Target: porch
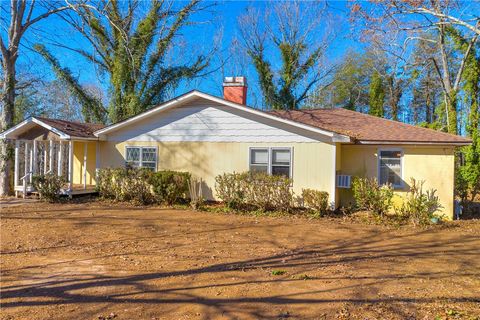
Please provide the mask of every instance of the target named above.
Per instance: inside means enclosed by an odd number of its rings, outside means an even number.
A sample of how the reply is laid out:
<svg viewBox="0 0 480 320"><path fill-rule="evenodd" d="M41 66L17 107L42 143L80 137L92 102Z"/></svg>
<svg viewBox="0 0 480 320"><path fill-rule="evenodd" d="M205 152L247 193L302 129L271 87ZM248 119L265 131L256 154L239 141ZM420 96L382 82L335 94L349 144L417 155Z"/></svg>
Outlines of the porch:
<svg viewBox="0 0 480 320"><path fill-rule="evenodd" d="M14 158L14 175L13 180L15 194L18 198L19 194L25 195L37 192L33 186L33 177L37 175L53 174L64 178L66 183L59 193L70 196L80 194L94 193L96 184L96 170L98 166L98 143L97 138L93 136L93 130L97 128L95 125L61 120L30 118L3 133L0 138L7 139L13 143L15 151Z"/></svg>
<svg viewBox="0 0 480 320"><path fill-rule="evenodd" d="M96 142L81 141L29 140L15 140L14 190L17 197L20 193L25 197L27 194L36 192L32 183L34 175L53 174L64 178L67 183L61 190L61 194L68 195L95 193L95 174Z"/></svg>

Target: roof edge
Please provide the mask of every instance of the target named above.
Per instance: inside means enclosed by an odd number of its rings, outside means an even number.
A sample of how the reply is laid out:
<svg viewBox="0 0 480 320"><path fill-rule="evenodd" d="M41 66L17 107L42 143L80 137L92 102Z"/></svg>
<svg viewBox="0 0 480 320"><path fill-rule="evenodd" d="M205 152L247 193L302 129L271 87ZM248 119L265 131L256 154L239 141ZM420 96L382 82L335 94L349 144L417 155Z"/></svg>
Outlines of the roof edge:
<svg viewBox="0 0 480 320"><path fill-rule="evenodd" d="M440 146L444 145L463 146L467 146L471 144L473 140L465 139L465 141L405 141L371 140L357 140L355 143L365 145L429 145Z"/></svg>
<svg viewBox="0 0 480 320"><path fill-rule="evenodd" d="M30 123L35 123L56 134L62 139L63 139L67 140L72 138L72 137L64 132L53 127L47 124L41 120L33 116L31 116L14 126L0 133L0 139L8 139L8 134L9 134L13 132Z"/></svg>
<svg viewBox="0 0 480 320"><path fill-rule="evenodd" d="M61 130L50 125L46 123L41 119L52 120L58 120L54 119L32 116L31 116L14 126L0 133L0 139L9 139L8 135L14 132L24 126L30 123L34 123L50 131L59 136L60 140L76 140L97 141L99 137L91 136L92 137L77 136L66 133ZM75 122L79 124L84 124L79 122ZM71 120L67 122L72 122Z"/></svg>
<svg viewBox="0 0 480 320"><path fill-rule="evenodd" d="M251 107L226 100L197 90L193 90L186 93L157 106L151 109L132 117L98 130L94 132L94 135L98 137L102 135L131 123L142 119L150 115L167 110L192 97L199 97L231 107L237 110L244 111L272 120L306 130L328 136L334 140L338 140L338 142L349 142L353 141L353 137L333 131L319 128L287 119L285 119Z"/></svg>

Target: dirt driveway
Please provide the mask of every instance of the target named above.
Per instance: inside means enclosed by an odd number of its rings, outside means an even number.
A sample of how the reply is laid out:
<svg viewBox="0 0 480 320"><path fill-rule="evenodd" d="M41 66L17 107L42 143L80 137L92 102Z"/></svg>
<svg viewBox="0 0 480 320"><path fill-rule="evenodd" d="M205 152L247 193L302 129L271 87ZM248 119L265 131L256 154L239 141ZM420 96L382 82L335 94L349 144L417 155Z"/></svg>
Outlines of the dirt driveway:
<svg viewBox="0 0 480 320"><path fill-rule="evenodd" d="M357 224L340 220L238 216L154 208L124 208L99 202L91 204L48 205L37 203L1 209L1 319L285 319L436 319L477 319L480 315L480 221L468 221L427 229L404 228L399 230L383 227Z"/></svg>

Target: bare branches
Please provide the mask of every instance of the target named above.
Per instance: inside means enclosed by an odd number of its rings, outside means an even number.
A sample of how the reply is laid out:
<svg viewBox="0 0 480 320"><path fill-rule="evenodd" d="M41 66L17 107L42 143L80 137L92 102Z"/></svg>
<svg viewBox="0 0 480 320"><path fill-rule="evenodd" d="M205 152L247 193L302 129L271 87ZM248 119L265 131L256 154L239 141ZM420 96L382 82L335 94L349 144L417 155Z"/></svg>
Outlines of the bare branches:
<svg viewBox="0 0 480 320"><path fill-rule="evenodd" d="M35 19L30 19L30 15L29 13L29 17L25 23L22 28L22 33L32 25L50 16L51 15L67 10L73 8L70 6L63 6L65 7L56 8L48 11L34 18Z"/></svg>
<svg viewBox="0 0 480 320"><path fill-rule="evenodd" d="M478 35L480 35L480 30L479 26L480 18L476 18L471 21L477 22L474 25L470 24L466 21L448 14L430 9L425 7L420 7L417 9L415 9L408 11L412 13L417 13L430 15L440 19L440 21L433 24L444 25L448 25L453 24L461 26L466 28L472 31Z"/></svg>
<svg viewBox="0 0 480 320"><path fill-rule="evenodd" d="M460 83L462 79L462 75L466 64L466 62L469 57L473 47L476 42L478 37L474 36L470 41L470 42L467 49L464 54L463 58L461 61L460 66L457 72L456 79L453 88L456 92L459 88Z"/></svg>
<svg viewBox="0 0 480 320"><path fill-rule="evenodd" d="M398 34L404 42L404 46L422 43L430 43L435 50L425 57L423 57L424 61L433 61L432 72L438 75L443 94L445 109L443 119L447 119L447 125L449 133L457 133L457 110L459 106L457 96L461 86L467 61L478 40L480 20L479 16L473 16L479 9L480 5L476 2L436 1L425 0L411 1L401 1L391 0L387 1L375 2L370 8L358 3L353 11L354 16L360 16L370 25L374 26L373 33L384 34ZM465 46L458 48L451 44L452 30L460 32L465 39ZM386 26L392 27L385 33ZM405 60L402 64L409 64ZM424 36L429 33L432 36Z"/></svg>

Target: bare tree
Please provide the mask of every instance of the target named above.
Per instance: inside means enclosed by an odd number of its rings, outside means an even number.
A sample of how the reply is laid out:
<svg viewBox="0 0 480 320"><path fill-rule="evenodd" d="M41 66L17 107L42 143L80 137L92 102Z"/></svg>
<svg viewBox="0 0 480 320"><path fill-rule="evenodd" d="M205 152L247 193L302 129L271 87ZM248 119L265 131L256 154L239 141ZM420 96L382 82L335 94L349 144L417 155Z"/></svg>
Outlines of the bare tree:
<svg viewBox="0 0 480 320"><path fill-rule="evenodd" d="M68 9L72 6L68 4L57 2L41 2L22 0L11 0L9 3L5 1L0 4L2 12L1 20L2 26L2 33L0 37L0 46L2 70L2 91L0 94L0 106L1 110L0 119L0 131L10 128L14 123L16 88L16 65L19 55L19 50L26 33L32 26L54 14ZM10 193L10 174L12 162L8 145L6 141L0 141L0 195L5 195Z"/></svg>
<svg viewBox="0 0 480 320"><path fill-rule="evenodd" d="M457 96L461 83L466 61L472 49L476 43L479 35L476 31L480 25L480 17L469 14L479 9L479 4L474 2L471 4L460 6L459 2L447 0L443 1L401 1L391 0L380 2L372 1L372 6L364 6L362 2L358 2L352 5L352 13L356 16L360 16L369 28L370 32L385 33L394 30L404 33L404 43L416 41L427 41L435 43L439 54L431 57L432 63L439 78L443 94L447 127L447 131L454 134L458 133L457 122ZM449 59L448 44L446 40L451 29L459 25L471 33L467 36L469 45L464 50L458 54L458 64ZM425 31L435 30L434 37L424 38ZM453 12L459 13L454 17Z"/></svg>

